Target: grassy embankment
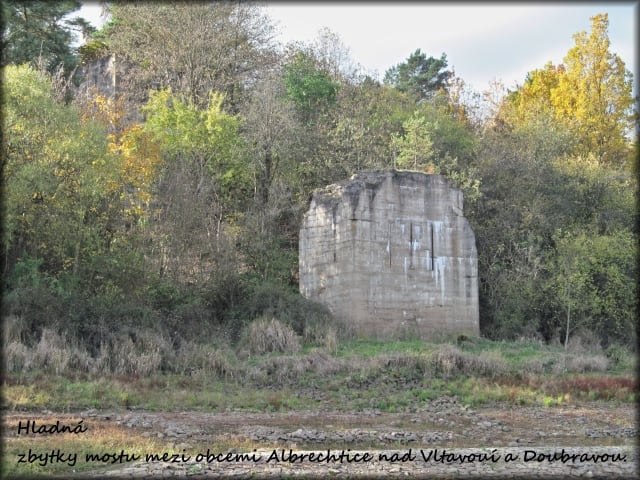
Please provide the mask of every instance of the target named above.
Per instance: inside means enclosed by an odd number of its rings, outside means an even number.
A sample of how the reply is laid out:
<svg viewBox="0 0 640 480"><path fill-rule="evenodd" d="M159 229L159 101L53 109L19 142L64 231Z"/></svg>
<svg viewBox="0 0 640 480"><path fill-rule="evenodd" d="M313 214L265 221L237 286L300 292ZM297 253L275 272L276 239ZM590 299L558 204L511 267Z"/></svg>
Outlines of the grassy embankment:
<svg viewBox="0 0 640 480"><path fill-rule="evenodd" d="M531 341L500 342L479 339L462 341L457 344L408 341L381 342L368 340L344 340L330 349L320 347L298 346L295 352L265 352L257 355L250 350L212 349L186 374L164 373L160 370L142 375L136 373L107 375L73 370L69 364L63 372L55 372L55 366L24 371L6 371L3 384L5 406L10 410L49 410L69 412L90 408L107 409L139 408L152 411L193 410L225 411L231 409L254 411L284 411L323 408L358 411L372 409L393 412L409 411L427 400L448 394L471 406L494 402L506 402L518 405L554 405L571 401L606 400L633 402L637 397L633 353L620 347L612 347L605 351L578 342L565 353L564 348Z"/></svg>
<svg viewBox="0 0 640 480"><path fill-rule="evenodd" d="M54 365L28 370L6 372L3 384L5 409L13 415L22 412L39 413L46 410L71 413L90 408L120 411L139 409L154 411L175 411L194 410L224 412L230 410L274 412L322 409L339 411L412 412L431 399L453 395L463 403L472 406L494 403L550 407L586 401L631 402L636 401L638 388L634 378L634 354L615 346L606 351L575 341L569 350L533 341L500 342L478 339L447 343L427 343L419 341L399 341L345 340L322 347L311 347L281 335L281 349L288 353L270 351L269 345L249 343L246 348L221 350L212 347L205 361L187 374L153 372L147 375L108 375L72 370L68 361L64 370ZM89 436L67 434L56 437L56 447L83 455L88 452L125 451L130 453L165 452L181 453L173 442L116 428L110 423L98 424ZM51 436L19 436L8 434L2 470L8 475L69 473L67 464L40 466L37 462L18 466L14 461L19 453L51 449ZM255 446L231 441L206 447L223 451L233 448L250 451ZM17 426L16 416L12 423L5 423L5 432L13 432ZM77 470L97 468L94 464L78 463ZM264 335L254 340L264 343Z"/></svg>

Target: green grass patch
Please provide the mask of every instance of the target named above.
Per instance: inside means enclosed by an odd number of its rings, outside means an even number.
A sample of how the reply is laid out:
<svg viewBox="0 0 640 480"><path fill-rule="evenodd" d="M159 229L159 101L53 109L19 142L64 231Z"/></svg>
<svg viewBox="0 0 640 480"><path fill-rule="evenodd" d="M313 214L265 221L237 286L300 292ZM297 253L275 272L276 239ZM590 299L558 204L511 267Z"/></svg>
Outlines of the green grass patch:
<svg viewBox="0 0 640 480"><path fill-rule="evenodd" d="M384 354L396 353L417 354L429 351L430 344L419 340L401 341L389 341L369 339L350 339L341 342L336 354L336 358L356 358L365 359Z"/></svg>

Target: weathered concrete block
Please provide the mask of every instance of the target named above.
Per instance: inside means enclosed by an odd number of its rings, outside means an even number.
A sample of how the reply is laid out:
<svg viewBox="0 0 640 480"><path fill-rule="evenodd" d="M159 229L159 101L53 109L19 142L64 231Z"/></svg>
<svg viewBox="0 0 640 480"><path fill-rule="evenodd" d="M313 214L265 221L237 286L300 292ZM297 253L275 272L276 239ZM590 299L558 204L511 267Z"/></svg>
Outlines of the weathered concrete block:
<svg viewBox="0 0 640 480"><path fill-rule="evenodd" d="M378 172L361 172L347 181L315 191L300 232L299 254L300 290L305 297L327 305L337 317L342 319L361 336L387 338L411 334L427 339L449 334L479 335L477 255L474 233L463 213L463 195L442 176L414 172L390 170Z"/></svg>
<svg viewBox="0 0 640 480"><path fill-rule="evenodd" d="M79 87L79 93L88 97L90 97L97 93L113 99L116 95L116 68L115 55L109 55L104 57L97 59L82 67L82 71L83 81Z"/></svg>

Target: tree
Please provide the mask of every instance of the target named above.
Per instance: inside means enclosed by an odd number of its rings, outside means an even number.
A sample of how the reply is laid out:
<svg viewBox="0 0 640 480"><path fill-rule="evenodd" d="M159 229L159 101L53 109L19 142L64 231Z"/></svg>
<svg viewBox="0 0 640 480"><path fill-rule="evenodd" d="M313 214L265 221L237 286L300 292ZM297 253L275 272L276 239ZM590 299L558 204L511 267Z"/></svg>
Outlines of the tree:
<svg viewBox="0 0 640 480"><path fill-rule="evenodd" d="M329 74L333 80L343 83L354 83L358 77L359 67L352 58L350 49L344 44L338 34L325 27L319 30L317 38L312 42L308 49L317 60L318 65L321 70Z"/></svg>
<svg viewBox="0 0 640 480"><path fill-rule="evenodd" d="M600 14L591 18L592 28L589 35L585 32L580 32L574 35L575 45L568 53L564 60L566 67L565 74L560 76L558 87L552 91L552 101L558 118L569 124L579 135L581 148L578 153L585 154L592 151L604 163L619 162L625 155L628 148L628 142L625 135L630 132L633 124L631 113L633 98L631 94L632 84L632 76L619 56L609 51L610 44L607 33L608 25L608 14Z"/></svg>
<svg viewBox="0 0 640 480"><path fill-rule="evenodd" d="M447 155L460 160L465 166L469 165L474 154L474 150L477 142L464 115L456 105L451 103L450 97L444 92L440 92L420 104L416 109L422 115L431 122L433 128L432 133L433 146L436 157L441 158Z"/></svg>
<svg viewBox="0 0 640 480"><path fill-rule="evenodd" d="M611 342L632 343L634 339L634 320L636 316L636 308L637 289L634 280L637 272L633 244L633 237L629 231L615 231L610 235L595 235L590 232L581 231L575 234L558 232L556 239L557 254L553 277L550 283L549 293L555 292L553 300L559 302L559 311L566 315L558 315L556 326L559 332L564 330L565 347L572 332L582 329L592 331L606 344Z"/></svg>
<svg viewBox="0 0 640 480"><path fill-rule="evenodd" d="M430 173L440 173L435 171L435 166L430 161L433 156L433 143L431 139L431 133L434 127L419 112L415 112L413 116L406 121L403 125L404 134L395 136L392 140L392 146L397 152L396 162L393 167L407 168L415 170L425 170Z"/></svg>
<svg viewBox="0 0 640 480"><path fill-rule="evenodd" d="M253 82L260 71L272 64L272 25L255 4L223 1L219 2L174 2L170 3L122 2L110 4L108 8L111 19L97 38L107 45L109 53L115 54L122 67L119 71L119 85L129 108L138 108L146 103L149 89L171 89L174 94L203 107L208 103L210 90L222 93L228 108L234 111L245 86Z"/></svg>
<svg viewBox="0 0 640 480"><path fill-rule="evenodd" d="M295 117L295 108L293 104L286 96L286 90L281 79L274 75L259 82L255 85L242 107L243 125L243 136L247 145L246 154L249 158L250 168L255 180L255 202L259 209L268 207L272 199L271 190L273 184L281 175L284 169L294 170L295 166L292 162L298 149L296 144L301 135L302 129Z"/></svg>
<svg viewBox="0 0 640 480"><path fill-rule="evenodd" d="M73 47L73 29L80 29L86 36L92 31L92 27L83 19L79 17L68 19L69 15L80 9L82 3L78 0L60 0L51 2L16 0L8 0L2 3L3 15L6 22L2 37L2 65L12 64L35 63L42 62L46 70L53 73L61 64L67 74L71 72L77 64L77 57Z"/></svg>
<svg viewBox="0 0 640 480"><path fill-rule="evenodd" d="M327 72L321 69L311 55L302 51L297 51L284 68L284 80L288 97L293 101L305 122L311 122L319 116L330 106L335 104L338 90L338 85Z"/></svg>
<svg viewBox="0 0 640 480"><path fill-rule="evenodd" d="M388 168L393 167L394 157L391 139L402 130L402 125L411 115L415 105L406 95L391 87L384 86L369 77L358 83L344 85L338 93L337 106L333 111L327 149L320 158L315 159L313 172L311 176L317 187L346 178L360 171Z"/></svg>
<svg viewBox="0 0 640 480"><path fill-rule="evenodd" d="M158 178L162 163L162 157L159 143L154 141L151 134L145 131L142 124L131 124L125 125L126 112L121 98L115 98L96 93L85 98L83 103L78 102L82 118L87 122L96 121L103 125L108 133L108 151L112 154L119 167L119 184L112 187L119 190L124 214L123 221L130 227L139 222L146 222L151 212L152 190Z"/></svg>
<svg viewBox="0 0 640 480"><path fill-rule="evenodd" d="M513 127L548 117L564 125L574 138L573 152L583 157L593 153L601 163L622 164L630 153L630 143L627 136L632 133L634 122L632 88L632 76L619 56L611 52L607 31L608 27L608 15L600 14L591 18L592 26L590 35L583 31L574 35L575 45L564 58L564 65L555 66L549 62L544 68L529 72L523 86L508 95L501 106L500 119Z"/></svg>
<svg viewBox="0 0 640 480"><path fill-rule="evenodd" d="M558 87L561 78L565 73L564 65L554 66L550 61L541 69L533 70L527 74L524 85L509 93L501 107L501 114L503 119L508 121L512 125L517 125L546 116L552 118L555 114L552 98L552 94Z"/></svg>
<svg viewBox="0 0 640 480"><path fill-rule="evenodd" d="M572 220L567 210L565 179L555 171L554 159L563 157L567 152L564 130L552 124L533 124L527 128L513 129L488 129L479 140L472 165L477 169L477 174L482 180L479 200L469 216L476 235L477 244L481 318L481 330L493 338L516 338L523 335L542 335L549 341L554 335L553 329L546 327L556 315L544 293L546 265L554 258L552 236L556 230Z"/></svg>
<svg viewBox="0 0 640 480"><path fill-rule="evenodd" d="M480 193L480 180L476 169L465 165L460 165L456 153L465 153L466 148L465 143L471 140L463 134L464 127L453 118L448 110L448 105L444 104L439 109L433 98L420 105L409 119L403 123L403 135L396 134L392 137L391 144L392 148L396 154L395 167L426 171L427 173L440 174L451 180L454 185L462 190L465 196L467 208L478 200Z"/></svg>
<svg viewBox="0 0 640 480"><path fill-rule="evenodd" d="M298 269L297 258L299 223L308 195L302 177L304 153L302 149L307 130L301 122L295 105L288 96L284 80L281 76L274 74L256 83L240 108L243 119L242 131L245 147L246 164L254 182L253 202L244 214L241 237L241 250L245 262L263 281L272 280L280 284L294 284Z"/></svg>
<svg viewBox="0 0 640 480"><path fill-rule="evenodd" d="M443 53L439 59L432 57L428 57L418 49L410 55L405 62L399 64L387 70L384 79L384 83L391 85L403 92L406 92L415 98L416 102L429 98L438 90L447 88L447 82L453 72L446 70L447 64L446 55Z"/></svg>
<svg viewBox="0 0 640 480"><path fill-rule="evenodd" d="M223 97L220 93L210 92L208 105L201 107L192 101L183 101L169 90L151 91L149 101L144 110L148 118L143 129L161 146L165 165L157 186L157 212L153 224L154 256L160 276L168 274L175 280L196 282L206 280L228 245L227 226L231 231L234 224L233 214L243 206L238 204L247 193L248 171L238 153L244 150L238 132L240 121L238 117L227 113L222 109Z"/></svg>
<svg viewBox="0 0 640 480"><path fill-rule="evenodd" d="M5 66L5 95L3 100L8 140L4 146L3 157L6 162L3 181L3 190L6 194L6 222L5 257L9 270L20 256L45 259L42 269L54 276L67 271L79 276L82 268L87 266L93 254L108 249L115 232L114 222L120 207L118 193L114 187L119 184L119 174L116 163L107 150L107 133L97 122L83 123L76 108L56 103L50 79L28 66Z"/></svg>

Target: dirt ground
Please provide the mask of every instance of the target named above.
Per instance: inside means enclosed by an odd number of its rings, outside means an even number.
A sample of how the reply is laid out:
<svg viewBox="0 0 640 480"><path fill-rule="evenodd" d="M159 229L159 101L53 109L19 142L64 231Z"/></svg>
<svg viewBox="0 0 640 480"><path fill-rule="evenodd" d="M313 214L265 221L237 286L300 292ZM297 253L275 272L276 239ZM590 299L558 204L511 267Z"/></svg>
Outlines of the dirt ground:
<svg viewBox="0 0 640 480"><path fill-rule="evenodd" d="M454 399L444 398L430 402L418 410L407 413L313 411L278 413L227 412L223 413L179 412L166 413L141 411L111 412L92 410L60 415L52 412L23 414L13 412L5 416L4 438L16 436L16 422L36 418L42 423L83 418L85 426L109 425L143 437L156 438L190 459L184 462L138 462L96 470L98 476L162 478L175 476L224 477L297 475L326 477L415 476L426 475L445 478L452 476L527 476L535 467L539 476L574 477L630 478L637 473L637 427L635 406L630 404L613 405L601 403L545 407L489 406L473 409L461 405ZM312 462L308 457L292 462L288 451L296 453L315 451L327 453L327 448L332 453L370 452L376 460L362 463L339 460ZM444 452L493 452L493 461L447 461L426 461L421 455L434 451L435 456ZM555 461L539 452L573 452L578 455L596 451L610 456L623 451L625 462L609 462L607 456L599 459ZM226 454L237 449L221 451L219 445L238 445L237 452L251 452L261 457L262 462L206 460L206 451ZM523 458L536 455L544 460L522 461L507 463L503 461L508 452ZM381 451L396 452L395 461L378 461ZM277 449L278 454L272 462L263 462ZM198 452L204 455L196 462Z"/></svg>

